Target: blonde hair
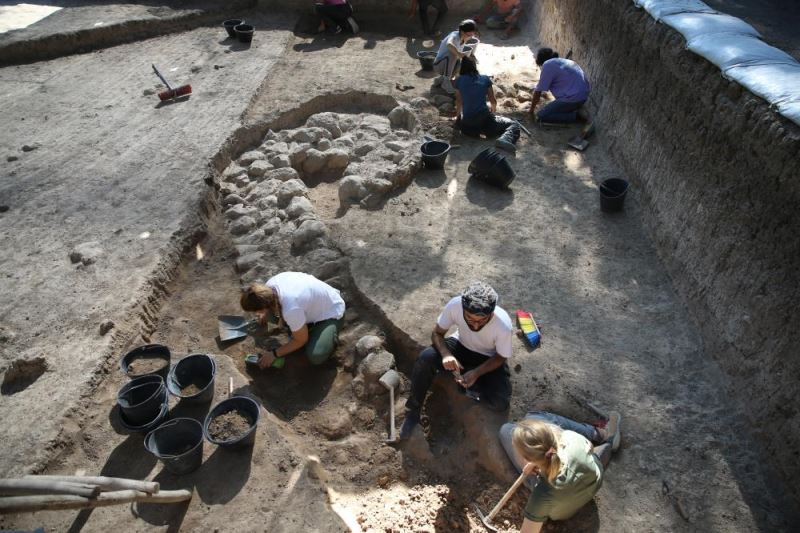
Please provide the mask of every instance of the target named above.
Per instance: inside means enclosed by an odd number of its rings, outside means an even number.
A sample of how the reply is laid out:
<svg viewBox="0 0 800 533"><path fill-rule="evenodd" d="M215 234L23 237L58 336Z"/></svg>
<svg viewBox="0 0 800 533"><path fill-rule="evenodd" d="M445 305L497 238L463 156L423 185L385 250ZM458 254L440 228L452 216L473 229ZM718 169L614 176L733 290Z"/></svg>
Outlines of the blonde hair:
<svg viewBox="0 0 800 533"><path fill-rule="evenodd" d="M278 307L278 299L274 290L262 283L253 283L242 290L240 298L240 304L243 310L250 312L266 310L275 312Z"/></svg>
<svg viewBox="0 0 800 533"><path fill-rule="evenodd" d="M557 453L559 443L558 436L559 431L551 425L541 420L535 419L527 419L518 423L512 433L512 443L516 451L525 461L535 463L541 468L543 476L551 483L556 477L561 467L561 463Z"/></svg>

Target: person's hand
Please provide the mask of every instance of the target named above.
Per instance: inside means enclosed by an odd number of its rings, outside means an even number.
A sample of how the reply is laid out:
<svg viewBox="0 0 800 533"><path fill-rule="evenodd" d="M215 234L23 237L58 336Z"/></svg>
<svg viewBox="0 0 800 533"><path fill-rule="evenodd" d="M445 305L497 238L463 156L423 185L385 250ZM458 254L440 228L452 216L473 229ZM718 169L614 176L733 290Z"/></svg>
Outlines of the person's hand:
<svg viewBox="0 0 800 533"><path fill-rule="evenodd" d="M445 369L449 371L456 371L464 368L455 357L451 354L442 357L442 364Z"/></svg>
<svg viewBox="0 0 800 533"><path fill-rule="evenodd" d="M477 380L479 376L475 369L467 372L462 375L460 384L465 388L469 388L473 386Z"/></svg>
<svg viewBox="0 0 800 533"><path fill-rule="evenodd" d="M522 470L523 473L527 476L531 475L532 473L538 475L539 473L539 468L535 463L529 462L524 465L524 466Z"/></svg>
<svg viewBox="0 0 800 533"><path fill-rule="evenodd" d="M275 359L273 355L274 351L270 351L261 355L258 361L258 364L261 369L266 369L271 367Z"/></svg>

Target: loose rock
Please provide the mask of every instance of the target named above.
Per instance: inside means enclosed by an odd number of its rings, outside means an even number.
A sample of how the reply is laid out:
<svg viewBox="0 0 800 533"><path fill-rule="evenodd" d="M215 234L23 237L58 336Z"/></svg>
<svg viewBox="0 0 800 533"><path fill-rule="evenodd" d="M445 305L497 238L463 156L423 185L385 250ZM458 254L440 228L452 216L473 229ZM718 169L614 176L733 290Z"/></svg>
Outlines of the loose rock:
<svg viewBox="0 0 800 533"><path fill-rule="evenodd" d="M242 216L242 217L232 222L229 227L230 231L233 235L242 235L248 232L256 226L256 222L255 219L249 216Z"/></svg>
<svg viewBox="0 0 800 533"><path fill-rule="evenodd" d="M103 254L103 250L101 247L99 242L95 241L89 241L75 246L69 255L70 259L73 264L77 263L81 263L84 265L89 265L95 263L98 258Z"/></svg>
<svg viewBox="0 0 800 533"><path fill-rule="evenodd" d="M112 320L108 319L101 321L99 328L99 332L102 337L112 329L114 328L115 324Z"/></svg>

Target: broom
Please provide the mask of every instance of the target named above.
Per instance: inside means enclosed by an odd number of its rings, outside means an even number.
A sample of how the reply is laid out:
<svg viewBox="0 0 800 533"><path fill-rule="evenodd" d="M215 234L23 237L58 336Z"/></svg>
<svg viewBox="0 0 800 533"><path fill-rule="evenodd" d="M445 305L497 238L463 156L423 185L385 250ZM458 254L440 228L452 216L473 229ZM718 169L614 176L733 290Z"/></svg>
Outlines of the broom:
<svg viewBox="0 0 800 533"><path fill-rule="evenodd" d="M192 89L190 84L183 85L175 88L172 88L165 78L163 77L154 64L153 63L152 67L156 75L157 75L167 88L167 90L159 93L158 96L161 101L168 101L192 93Z"/></svg>

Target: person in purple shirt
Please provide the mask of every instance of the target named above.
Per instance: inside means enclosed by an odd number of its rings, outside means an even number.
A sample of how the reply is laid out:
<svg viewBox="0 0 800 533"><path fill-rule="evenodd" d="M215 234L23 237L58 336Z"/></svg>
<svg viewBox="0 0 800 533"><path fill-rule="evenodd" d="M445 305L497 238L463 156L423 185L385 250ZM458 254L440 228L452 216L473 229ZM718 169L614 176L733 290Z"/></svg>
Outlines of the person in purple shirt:
<svg viewBox="0 0 800 533"><path fill-rule="evenodd" d="M347 0L319 0L315 5L315 10L322 20L319 27L318 32L327 32L336 34L340 33L344 30L354 34L358 33L359 29L358 25L353 17L353 11L352 7Z"/></svg>
<svg viewBox="0 0 800 533"><path fill-rule="evenodd" d="M591 87L582 69L575 62L568 59L559 58L558 54L549 48L542 48L537 51L536 63L541 69L540 78L533 94L530 113L532 117L540 122L559 123L570 123L580 120L590 122L589 117L584 105L590 93ZM542 92L550 91L556 99L546 105L536 113L535 109L540 100Z"/></svg>

